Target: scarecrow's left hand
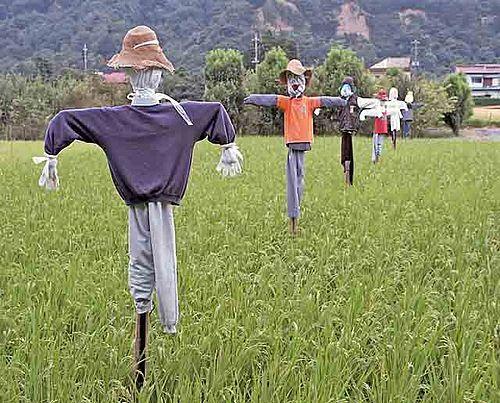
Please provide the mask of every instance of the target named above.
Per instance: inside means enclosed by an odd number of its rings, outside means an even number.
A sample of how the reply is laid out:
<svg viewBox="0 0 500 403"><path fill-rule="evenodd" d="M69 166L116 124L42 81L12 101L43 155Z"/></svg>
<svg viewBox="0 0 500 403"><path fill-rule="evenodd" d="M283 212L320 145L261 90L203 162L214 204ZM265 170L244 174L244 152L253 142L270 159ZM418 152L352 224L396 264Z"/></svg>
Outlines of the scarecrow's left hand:
<svg viewBox="0 0 500 403"><path fill-rule="evenodd" d="M222 150L221 157L216 169L220 173L225 177L232 177L237 175L242 172L242 168L241 164L243 160L243 156L239 150L239 148L233 143L228 144L220 146Z"/></svg>

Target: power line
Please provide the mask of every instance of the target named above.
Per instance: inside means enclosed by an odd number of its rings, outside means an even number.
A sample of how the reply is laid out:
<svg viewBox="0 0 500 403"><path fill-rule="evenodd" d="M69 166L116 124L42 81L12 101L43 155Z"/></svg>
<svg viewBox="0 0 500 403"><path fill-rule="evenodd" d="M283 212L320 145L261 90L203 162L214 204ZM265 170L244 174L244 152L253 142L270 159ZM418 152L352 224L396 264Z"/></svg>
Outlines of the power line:
<svg viewBox="0 0 500 403"><path fill-rule="evenodd" d="M82 50L83 62L83 68L85 72L87 71L88 67L88 48L86 42Z"/></svg>
<svg viewBox="0 0 500 403"><path fill-rule="evenodd" d="M259 49L261 44L261 40L259 35L257 31L254 33L254 37L252 41L252 42L254 46L254 57L251 63L255 65L255 67L260 63L259 58Z"/></svg>
<svg viewBox="0 0 500 403"><path fill-rule="evenodd" d="M418 40L416 39L411 42L412 44L412 60L411 67L416 70L418 70L420 66L419 55L419 45L422 43Z"/></svg>

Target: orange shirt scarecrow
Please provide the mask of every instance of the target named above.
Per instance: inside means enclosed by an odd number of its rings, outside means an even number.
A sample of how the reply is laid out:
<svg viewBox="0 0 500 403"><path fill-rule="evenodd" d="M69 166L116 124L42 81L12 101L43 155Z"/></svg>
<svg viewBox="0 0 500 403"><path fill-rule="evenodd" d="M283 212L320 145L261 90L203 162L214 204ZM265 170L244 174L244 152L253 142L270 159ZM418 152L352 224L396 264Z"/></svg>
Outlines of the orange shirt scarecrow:
<svg viewBox="0 0 500 403"><path fill-rule="evenodd" d="M299 98L292 98L282 95L278 96L277 105L284 113L284 135L286 144L294 143L313 142L313 114L314 110L321 107L321 98L317 97L309 97L303 96Z"/></svg>
<svg viewBox="0 0 500 403"><path fill-rule="evenodd" d="M312 75L312 69L305 68L299 60L294 59L289 62L287 68L281 72L279 79L280 83L287 86L288 96L272 94L253 94L244 99L244 104L268 107L276 107L284 112L284 136L288 151L286 170L288 215L290 219L290 226L292 234L296 234L298 229L297 221L300 214L300 206L304 189L305 159L305 152L310 150L313 139L313 114L316 109L325 107L329 108L345 106L346 102L340 98L323 96L319 97L308 97L303 94L310 83Z"/></svg>

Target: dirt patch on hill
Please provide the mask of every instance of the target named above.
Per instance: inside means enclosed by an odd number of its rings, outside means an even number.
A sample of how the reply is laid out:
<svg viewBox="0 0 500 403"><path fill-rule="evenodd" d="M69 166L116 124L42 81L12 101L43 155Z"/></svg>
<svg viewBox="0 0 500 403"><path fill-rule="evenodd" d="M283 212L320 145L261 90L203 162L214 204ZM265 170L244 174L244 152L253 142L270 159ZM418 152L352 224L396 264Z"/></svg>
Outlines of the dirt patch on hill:
<svg viewBox="0 0 500 403"><path fill-rule="evenodd" d="M370 30L367 21L367 19L360 7L355 1L349 1L342 5L340 14L338 20L339 24L337 30L337 35L351 35L355 34L363 37L368 40L370 40Z"/></svg>
<svg viewBox="0 0 500 403"><path fill-rule="evenodd" d="M423 20L427 19L427 15L423 10L417 9L405 9L398 13L402 24L406 26L411 25L412 21L416 18L425 19Z"/></svg>

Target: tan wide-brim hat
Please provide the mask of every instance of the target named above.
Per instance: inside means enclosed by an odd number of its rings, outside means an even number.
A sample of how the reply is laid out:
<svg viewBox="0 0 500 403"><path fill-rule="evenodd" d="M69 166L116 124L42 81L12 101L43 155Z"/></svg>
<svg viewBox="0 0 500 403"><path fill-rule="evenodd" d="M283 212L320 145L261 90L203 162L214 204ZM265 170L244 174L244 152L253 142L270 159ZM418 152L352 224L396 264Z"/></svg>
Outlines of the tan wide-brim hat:
<svg viewBox="0 0 500 403"><path fill-rule="evenodd" d="M285 85L287 84L287 80L286 76L288 71L296 75L300 75L304 74L306 79L306 86L310 84L313 72L312 68L307 68L302 65L301 61L296 59L292 59L288 64L286 69L280 73L279 80L280 84Z"/></svg>
<svg viewBox="0 0 500 403"><path fill-rule="evenodd" d="M111 58L107 64L108 66L116 69L123 68L132 68L135 70L140 70L148 68L157 68L167 70L173 73L175 69L170 61L166 57L159 43L156 33L150 28L146 26L137 26L127 32L123 40L122 46L122 50Z"/></svg>

